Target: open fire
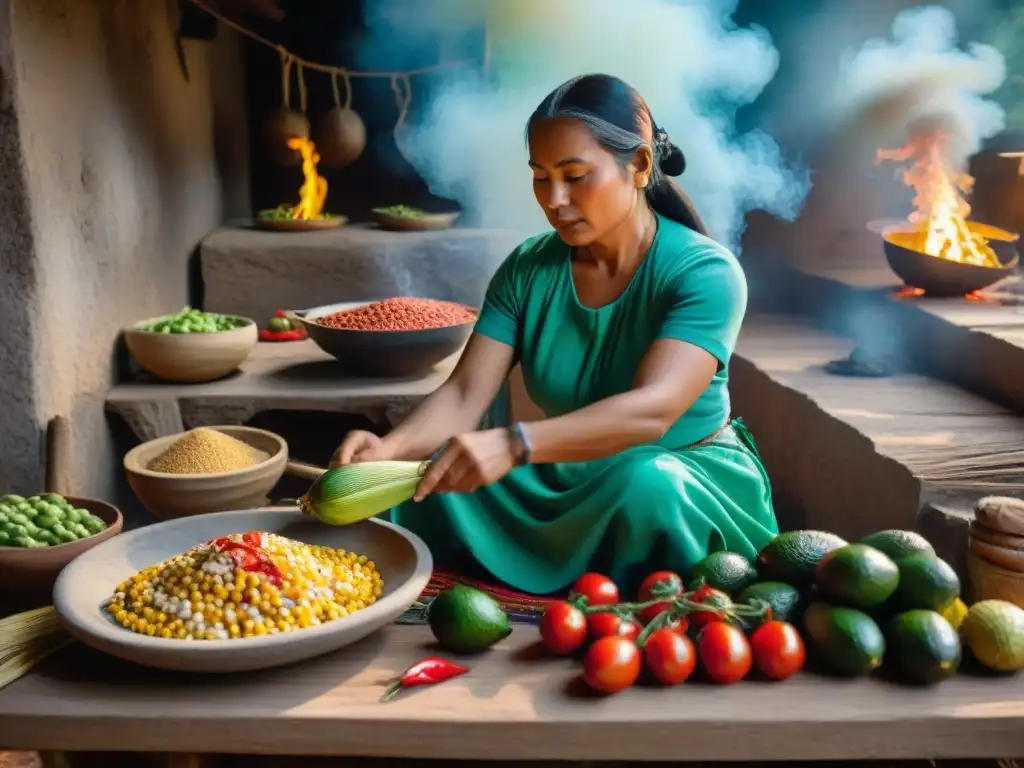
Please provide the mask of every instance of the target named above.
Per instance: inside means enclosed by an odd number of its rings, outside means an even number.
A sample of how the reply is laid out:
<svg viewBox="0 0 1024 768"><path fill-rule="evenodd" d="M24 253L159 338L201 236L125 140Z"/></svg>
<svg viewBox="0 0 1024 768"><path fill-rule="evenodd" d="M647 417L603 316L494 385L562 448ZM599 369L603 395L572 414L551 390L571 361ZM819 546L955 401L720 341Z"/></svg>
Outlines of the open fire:
<svg viewBox="0 0 1024 768"><path fill-rule="evenodd" d="M316 150L315 144L309 139L304 137L295 137L288 139L287 144L289 148L296 150L301 154L304 182L299 191L300 201L292 208L292 218L299 220L318 220L323 218L323 206L326 198L328 186L327 181L318 174L317 167L320 157Z"/></svg>
<svg viewBox="0 0 1024 768"><path fill-rule="evenodd" d="M979 291L1010 275L1017 262L1016 235L996 227L967 219L972 210L966 199L972 190L975 179L952 163L948 152L950 136L942 131L921 131L913 134L909 142L901 148L878 150L876 163L891 162L902 164L897 177L914 190L913 209L905 224L892 226L883 231L883 246L890 265L906 286L897 293L899 298L908 298L927 294L934 296L962 296L976 301L983 298Z"/></svg>
<svg viewBox="0 0 1024 768"><path fill-rule="evenodd" d="M945 149L950 137L942 132L914 135L908 144L898 149L880 149L877 154L877 162L910 163L900 173L900 178L915 191L914 210L908 218L911 228L899 233L899 245L930 256L983 267L1001 267L1001 263L984 234L986 227L966 220L971 210L965 196L970 194L975 179L965 172L956 170L948 160Z"/></svg>

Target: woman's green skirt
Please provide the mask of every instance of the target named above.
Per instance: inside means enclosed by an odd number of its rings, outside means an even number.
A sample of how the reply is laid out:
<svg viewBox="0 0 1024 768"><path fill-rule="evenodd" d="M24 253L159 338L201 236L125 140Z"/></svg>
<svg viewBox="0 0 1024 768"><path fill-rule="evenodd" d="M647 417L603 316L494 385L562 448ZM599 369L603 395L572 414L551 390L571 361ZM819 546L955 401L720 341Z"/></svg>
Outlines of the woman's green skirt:
<svg viewBox="0 0 1024 768"><path fill-rule="evenodd" d="M642 446L596 461L518 467L498 482L468 494L433 494L420 503L408 502L391 511L391 520L423 537L439 565L456 561L468 555L498 580L526 593L550 594L568 587L582 572L595 571L607 574L625 589L633 589L649 571L665 568L684 574L711 551L728 550L753 559L778 531L772 505L770 483L749 433L738 419L712 440L674 452L655 446Z"/></svg>

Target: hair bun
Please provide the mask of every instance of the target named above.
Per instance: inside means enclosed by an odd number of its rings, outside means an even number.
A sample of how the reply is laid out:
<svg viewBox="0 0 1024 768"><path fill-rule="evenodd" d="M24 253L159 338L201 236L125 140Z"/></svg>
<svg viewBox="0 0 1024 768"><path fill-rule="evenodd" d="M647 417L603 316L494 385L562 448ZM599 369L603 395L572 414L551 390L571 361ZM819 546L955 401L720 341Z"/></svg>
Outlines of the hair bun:
<svg viewBox="0 0 1024 768"><path fill-rule="evenodd" d="M658 161L660 169L666 176L675 177L682 175L686 167L686 162L685 155L679 147L670 141L666 141L660 148Z"/></svg>

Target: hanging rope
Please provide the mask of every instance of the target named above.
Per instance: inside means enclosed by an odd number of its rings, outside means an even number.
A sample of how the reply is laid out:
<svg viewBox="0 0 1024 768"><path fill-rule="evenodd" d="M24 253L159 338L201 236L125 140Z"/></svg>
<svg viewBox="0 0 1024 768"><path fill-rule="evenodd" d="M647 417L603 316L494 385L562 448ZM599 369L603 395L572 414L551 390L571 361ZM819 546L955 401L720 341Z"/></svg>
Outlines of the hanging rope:
<svg viewBox="0 0 1024 768"><path fill-rule="evenodd" d="M344 69L337 73L331 73L331 82L334 105L348 111L351 107L353 92L352 85L347 70ZM339 76L343 78L346 92L345 104L341 104L341 99L338 81Z"/></svg>
<svg viewBox="0 0 1024 768"><path fill-rule="evenodd" d="M402 71L355 71L310 61L296 56L282 46L261 36L212 8L203 0L191 0L193 4L240 34L258 43L281 52L291 61L304 68L328 74L336 74L344 77L387 78L415 76L455 68L480 66L480 62L472 60L456 60L425 67Z"/></svg>
<svg viewBox="0 0 1024 768"><path fill-rule="evenodd" d="M303 114L307 114L308 98L308 93L304 71L304 66L301 62L297 62L297 76L299 88L300 110Z"/></svg>
<svg viewBox="0 0 1024 768"><path fill-rule="evenodd" d="M407 75L396 75L391 78L391 86L396 98L396 102L398 107L398 117L394 129L396 140L404 125L412 100L412 86L410 77Z"/></svg>
<svg viewBox="0 0 1024 768"><path fill-rule="evenodd" d="M290 92L291 84L291 75L292 59L289 53L281 46L279 53L281 60L282 88L282 92L283 108L291 110L291 96Z"/></svg>

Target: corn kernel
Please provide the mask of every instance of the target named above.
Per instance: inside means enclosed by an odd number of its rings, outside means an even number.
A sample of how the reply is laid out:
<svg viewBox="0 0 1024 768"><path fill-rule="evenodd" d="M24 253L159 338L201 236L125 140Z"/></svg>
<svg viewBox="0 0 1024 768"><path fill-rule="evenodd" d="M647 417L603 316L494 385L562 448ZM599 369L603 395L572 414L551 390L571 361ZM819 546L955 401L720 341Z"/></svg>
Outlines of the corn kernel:
<svg viewBox="0 0 1024 768"><path fill-rule="evenodd" d="M277 585L263 572L250 572L234 566L230 556L207 544L145 569L118 585L107 610L113 619L125 629L147 636L188 640L213 640L263 636L289 632L342 618L375 602L383 593L383 581L375 563L364 555L301 543L271 534L262 534L262 552L280 570L281 582Z"/></svg>

